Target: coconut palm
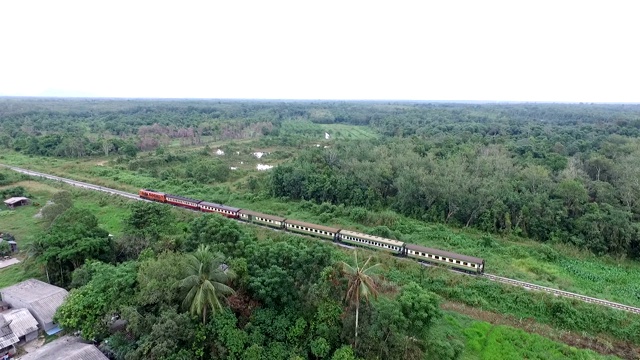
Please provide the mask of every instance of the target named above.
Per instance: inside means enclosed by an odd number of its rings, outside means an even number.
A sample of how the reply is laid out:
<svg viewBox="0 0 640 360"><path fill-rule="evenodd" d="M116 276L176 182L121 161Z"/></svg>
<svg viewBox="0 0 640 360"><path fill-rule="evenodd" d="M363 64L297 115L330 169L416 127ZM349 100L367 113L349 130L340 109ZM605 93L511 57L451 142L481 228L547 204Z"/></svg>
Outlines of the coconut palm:
<svg viewBox="0 0 640 360"><path fill-rule="evenodd" d="M224 257L221 253L213 254L208 246L201 245L194 254L187 254L187 268L185 269L188 276L179 282L179 287L188 291L183 302L183 306L189 309L191 313L202 317L203 323L206 323L208 309L213 313L223 308L220 299L227 295L234 293L233 289L224 284L235 278L235 274L223 263Z"/></svg>
<svg viewBox="0 0 640 360"><path fill-rule="evenodd" d="M48 262L43 256L46 250L46 246L45 242L42 238L38 238L31 243L26 246L26 257L24 261L25 266L37 265L40 269L46 273L47 278L47 282L51 283L48 270Z"/></svg>
<svg viewBox="0 0 640 360"><path fill-rule="evenodd" d="M354 251L355 262L355 266L351 266L345 262L341 262L342 270L343 274L348 278L348 286L345 298L345 300L356 307L355 330L355 339L354 343L357 342L359 309L360 301L364 298L368 303L370 295L377 299L378 292L377 289L376 278L373 271L381 264L374 264L370 265L371 257L361 266L358 263L357 251Z"/></svg>

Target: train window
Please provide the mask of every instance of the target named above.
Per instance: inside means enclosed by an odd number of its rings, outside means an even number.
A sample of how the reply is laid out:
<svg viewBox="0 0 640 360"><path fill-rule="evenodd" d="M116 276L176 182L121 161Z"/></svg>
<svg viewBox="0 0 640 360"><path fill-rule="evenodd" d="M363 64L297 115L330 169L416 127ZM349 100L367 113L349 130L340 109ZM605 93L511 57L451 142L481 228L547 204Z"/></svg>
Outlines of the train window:
<svg viewBox="0 0 640 360"><path fill-rule="evenodd" d="M467 262L463 262L463 265L467 266L468 265Z"/></svg>

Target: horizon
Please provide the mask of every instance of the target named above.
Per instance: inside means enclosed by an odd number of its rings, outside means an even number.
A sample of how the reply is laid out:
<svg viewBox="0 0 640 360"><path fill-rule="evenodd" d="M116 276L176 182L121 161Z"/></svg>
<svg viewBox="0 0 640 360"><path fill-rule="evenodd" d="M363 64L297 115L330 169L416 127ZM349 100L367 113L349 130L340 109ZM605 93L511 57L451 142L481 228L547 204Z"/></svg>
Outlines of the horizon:
<svg viewBox="0 0 640 360"><path fill-rule="evenodd" d="M112 100L167 101L217 101L276 102L360 102L364 103L369 102L412 103L431 103L454 104L556 104L579 105L640 105L640 102L603 102L591 101L587 102L569 101L549 101L507 100L445 100L428 99L424 100L402 99L315 99L311 98L307 99L299 98L288 99L284 98L181 98L159 97L94 97L72 96L14 96L0 95L0 99L44 99L67 100Z"/></svg>

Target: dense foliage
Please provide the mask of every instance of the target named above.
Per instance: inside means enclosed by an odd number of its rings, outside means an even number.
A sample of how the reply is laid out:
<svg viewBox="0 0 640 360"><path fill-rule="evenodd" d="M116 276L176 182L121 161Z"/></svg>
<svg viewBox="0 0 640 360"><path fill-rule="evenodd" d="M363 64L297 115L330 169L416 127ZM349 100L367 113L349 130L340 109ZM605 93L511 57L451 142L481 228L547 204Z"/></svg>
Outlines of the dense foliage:
<svg viewBox="0 0 640 360"><path fill-rule="evenodd" d="M258 241L252 229L242 229L234 222L213 214L193 218L184 246L186 250L196 243L201 243L196 252L170 251L164 250L157 255L149 248L141 252L137 261L113 262L88 261L73 272L71 284L74 288L55 318L68 330L79 330L84 338L103 343L104 351L116 359L256 358L289 359L293 355L303 358L356 358L343 347L352 345L354 320L349 303L343 302L349 280L343 276L336 260L343 256L329 244L294 236L256 230L269 238ZM376 355L391 359L421 358L430 351L431 337L429 331L432 323L441 317L436 296L411 283L399 291L385 291L381 301L360 307L362 338L354 347L356 354L369 358ZM167 226L160 226L166 215L157 216L157 204L133 204L131 214L123 220L128 225L127 232L136 233L142 220L159 239L171 235ZM227 250L234 255L228 258L214 251ZM386 341L380 341L379 332L388 333ZM64 220L71 216L63 213L54 223ZM460 354L459 343L449 353ZM396 289L392 284L385 284L385 289Z"/></svg>
<svg viewBox="0 0 640 360"><path fill-rule="evenodd" d="M640 175L640 152L637 139L640 134L640 107L636 105L558 104L435 104L428 103L306 102L174 101L64 100L42 99L1 99L0 106L2 116L0 145L34 155L74 157L116 153L134 157L139 150L161 149L156 158L127 160L129 168L146 170L153 176L164 179L184 178L198 184L230 180L229 164L205 157L195 158L165 154L163 149L178 139L185 145L224 139L260 138L263 145L301 146L324 132L313 124L345 124L370 126L384 136L378 140L336 142L327 147L302 150L291 163L282 165L273 171L266 190L274 196L360 206L378 209L389 207L420 219L473 227L492 232L519 234L543 241L559 241L587 248L595 252L640 256L638 225L640 218L640 188L636 180ZM254 180L248 185L255 189L261 186Z"/></svg>
<svg viewBox="0 0 640 360"><path fill-rule="evenodd" d="M456 245L458 239L431 230L449 227L434 225L427 233L412 224L426 221L584 248L596 254L639 257L640 178L640 107L634 105L556 104L446 104L362 102L251 102L229 101L0 99L0 147L29 161L34 158L63 163L66 171L82 158L93 160L85 174L107 181L139 187L148 187L211 201L252 204L261 201L273 202L278 215L289 215L294 205L325 223L345 218L377 235L420 243L425 240ZM594 336L602 334L637 345L640 321L620 313L478 280L459 277L382 256L370 259L377 271L360 279L357 292L352 288L359 265L348 255L325 243L243 226L216 215L190 216L159 204L135 203L121 218L122 233L112 238L92 212L74 205L70 193L58 192L40 212L47 234L33 242L27 252L51 282L73 289L56 317L65 328L97 342L112 359L258 359L459 358L466 339L491 338L482 327L472 334L450 330L439 308L441 298ZM476 255L517 259L527 249L494 247L491 237L484 235L473 250ZM542 244L548 250L535 254L585 278L615 278L586 270ZM256 150L267 151L270 164L278 165L268 173L255 173ZM4 196L30 195L20 186L3 187ZM17 176L0 174L0 185L10 185L21 179ZM637 286L625 288L625 299L637 297ZM557 275L532 265L536 273L551 277ZM360 295L379 294L368 303ZM228 155L215 156L217 147Z"/></svg>

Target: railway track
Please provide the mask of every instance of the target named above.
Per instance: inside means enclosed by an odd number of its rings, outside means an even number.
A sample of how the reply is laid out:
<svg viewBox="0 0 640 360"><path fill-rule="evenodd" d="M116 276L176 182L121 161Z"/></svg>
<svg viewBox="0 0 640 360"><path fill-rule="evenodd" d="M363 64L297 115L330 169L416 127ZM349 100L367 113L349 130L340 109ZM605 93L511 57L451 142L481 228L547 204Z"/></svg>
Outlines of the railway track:
<svg viewBox="0 0 640 360"><path fill-rule="evenodd" d="M588 303L596 304L620 310L622 310L637 314L640 314L640 308L630 306L596 298L586 296L561 290L512 279L486 273L481 276L490 280L506 284L522 287L527 289L545 292L558 296L579 300Z"/></svg>
<svg viewBox="0 0 640 360"><path fill-rule="evenodd" d="M114 189L104 187L92 184L47 174L34 171L11 166L0 164L2 166L10 169L17 172L32 176L41 177L46 179L53 180L66 183L70 185L87 189L105 192L113 195L117 195L132 199L150 202L150 200L142 199L136 194L126 192Z"/></svg>
<svg viewBox="0 0 640 360"><path fill-rule="evenodd" d="M47 179L66 183L73 186L91 190L99 191L128 198L133 200L149 202L154 202L150 200L140 198L138 194L131 193L83 182L65 178L17 167L0 164L0 166L7 168L20 173L32 176L41 177ZM255 223L249 223L235 219L233 219L237 222L244 225L251 225L275 231L281 231L281 230ZM346 244L331 242L331 243L343 248L352 249L355 247ZM182 208L182 209L200 213L199 211L187 208ZM295 235L304 236L296 233L291 233Z"/></svg>
<svg viewBox="0 0 640 360"><path fill-rule="evenodd" d="M604 306L637 314L640 314L640 308L582 295L526 282L490 274L486 273L480 276L489 280L506 284L520 287L531 290L546 292L558 296L579 300L585 302ZM56 176L16 167L0 164L2 166L23 174L40 177L47 179L63 182L77 187L104 192L114 195L122 196L134 200L152 202L146 199L142 199L136 194L130 193L118 190ZM253 225L272 230L278 231L279 230L257 224L251 224ZM333 243L342 247L353 249L353 247L345 244ZM246 225L247 223L237 220L238 222Z"/></svg>

